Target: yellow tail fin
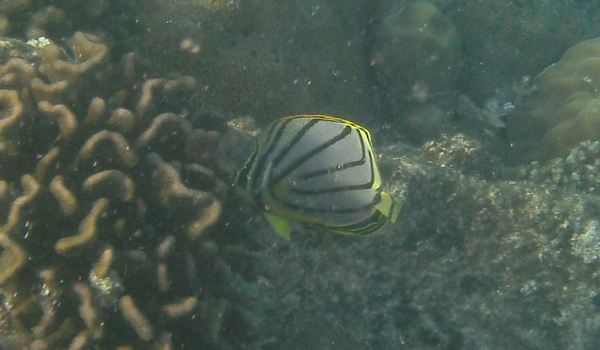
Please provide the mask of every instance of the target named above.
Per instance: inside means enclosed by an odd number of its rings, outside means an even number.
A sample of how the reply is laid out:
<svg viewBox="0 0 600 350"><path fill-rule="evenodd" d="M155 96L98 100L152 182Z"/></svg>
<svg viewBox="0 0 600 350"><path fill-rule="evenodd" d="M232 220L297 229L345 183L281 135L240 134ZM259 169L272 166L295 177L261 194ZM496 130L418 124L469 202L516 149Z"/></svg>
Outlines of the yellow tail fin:
<svg viewBox="0 0 600 350"><path fill-rule="evenodd" d="M395 223L396 222L401 211L403 205L402 201L394 197L386 192L381 192L381 198L380 202L375 206L382 214L388 218L391 223Z"/></svg>

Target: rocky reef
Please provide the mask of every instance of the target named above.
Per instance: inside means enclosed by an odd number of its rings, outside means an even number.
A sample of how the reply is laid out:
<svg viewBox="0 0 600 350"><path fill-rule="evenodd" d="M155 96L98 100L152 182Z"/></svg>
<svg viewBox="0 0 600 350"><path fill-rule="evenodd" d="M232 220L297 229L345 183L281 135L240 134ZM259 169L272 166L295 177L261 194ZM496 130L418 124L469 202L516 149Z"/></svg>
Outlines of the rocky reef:
<svg viewBox="0 0 600 350"><path fill-rule="evenodd" d="M598 268L600 263L598 217L600 208L597 196L563 187L525 179L525 169L518 175L508 167L503 174L475 174L472 169L489 169L493 158L473 140L463 135L437 142L433 141L418 150L398 144L383 150L384 158L394 160L384 168L391 178L387 186L403 197L406 206L399 223L380 235L357 239L336 236L313 228L299 228L292 243L277 241L262 244L263 249L247 254L247 260L252 262L256 280L253 285L260 290L254 304L268 322L262 332L261 349L291 348L300 343L304 348L325 349L553 349L593 349L600 345L599 328ZM255 240L265 242L271 234L250 221L247 226L254 231ZM555 172L563 165L554 165Z"/></svg>
<svg viewBox="0 0 600 350"><path fill-rule="evenodd" d="M218 137L218 132L193 128L185 117L184 102L195 83L191 77L151 78L136 54L125 55L119 64L112 65L108 46L96 37L78 31L70 38L71 47L65 49L48 40L34 47L12 40L11 58L0 66L0 285L0 346L7 349L32 349L137 348L169 349L177 344L215 344L229 303L209 290L214 277L198 278L199 251L214 251L213 241L201 238L220 218L225 186L216 174L213 153ZM199 339L189 333L188 329L204 329Z"/></svg>

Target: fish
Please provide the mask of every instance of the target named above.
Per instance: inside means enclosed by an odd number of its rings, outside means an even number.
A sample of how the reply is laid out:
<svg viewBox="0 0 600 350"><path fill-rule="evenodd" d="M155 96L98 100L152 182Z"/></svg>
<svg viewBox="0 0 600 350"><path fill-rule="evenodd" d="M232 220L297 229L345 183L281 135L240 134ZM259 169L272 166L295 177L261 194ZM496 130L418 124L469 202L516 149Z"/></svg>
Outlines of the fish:
<svg viewBox="0 0 600 350"><path fill-rule="evenodd" d="M264 217L278 235L287 240L291 237L292 223L296 222L320 226L336 233L347 235L367 235L375 232L387 224L396 222L402 207L401 201L382 189L382 183L370 132L364 127L350 120L328 115L295 115L281 118L268 125L257 137L253 153L236 174L234 184L242 189L248 199L264 213Z"/></svg>

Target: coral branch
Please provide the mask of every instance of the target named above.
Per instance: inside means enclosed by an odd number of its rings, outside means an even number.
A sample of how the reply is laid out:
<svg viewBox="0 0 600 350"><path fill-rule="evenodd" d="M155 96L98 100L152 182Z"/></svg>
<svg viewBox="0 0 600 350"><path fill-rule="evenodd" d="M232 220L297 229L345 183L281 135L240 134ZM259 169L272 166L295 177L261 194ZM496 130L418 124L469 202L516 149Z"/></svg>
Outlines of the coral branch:
<svg viewBox="0 0 600 350"><path fill-rule="evenodd" d="M90 127L97 126L104 119L106 112L107 106L105 100L99 97L94 97L89 103L87 112L84 124L86 127Z"/></svg>
<svg viewBox="0 0 600 350"><path fill-rule="evenodd" d="M39 275L42 282L42 289L41 294L43 297L41 305L43 315L34 328L33 326L33 335L37 338L43 338L57 321L56 318L57 309L59 302L58 298L60 293L58 283L56 279L56 272L54 269L50 268L41 271Z"/></svg>
<svg viewBox="0 0 600 350"><path fill-rule="evenodd" d="M167 236L159 245L157 248L157 254L160 259L164 259L170 255L174 248L175 243L176 239L175 237L171 235L172 236Z"/></svg>
<svg viewBox="0 0 600 350"><path fill-rule="evenodd" d="M154 330L152 326L146 317L137 307L133 299L130 295L126 295L120 298L119 307L125 319L129 322L132 327L136 332L140 338L145 341L150 341L153 337Z"/></svg>
<svg viewBox="0 0 600 350"><path fill-rule="evenodd" d="M89 335L87 330L86 330L79 332L73 339L66 350L81 350L85 349L88 344L89 340Z"/></svg>
<svg viewBox="0 0 600 350"><path fill-rule="evenodd" d="M40 182L44 182L47 174L51 166L55 164L60 153L60 148L56 147L53 147L40 159L36 166L35 174L35 178Z"/></svg>
<svg viewBox="0 0 600 350"><path fill-rule="evenodd" d="M179 318L188 315L193 312L196 308L198 304L198 300L195 296L191 296L183 299L174 303L167 304L162 307L162 311L167 315L172 318Z"/></svg>
<svg viewBox="0 0 600 350"><path fill-rule="evenodd" d="M33 201L38 195L40 191L40 185L34 177L28 174L22 176L21 181L22 186L24 189L25 194L17 198L12 204L10 208L6 224L0 228L1 231L4 231L11 234L20 222L23 215L24 207Z"/></svg>
<svg viewBox="0 0 600 350"><path fill-rule="evenodd" d="M93 301L93 297L92 292L89 286L83 282L76 282L73 287L74 292L76 293L80 301L79 313L92 337L98 339L102 337L102 331L101 324L99 320L99 316Z"/></svg>
<svg viewBox="0 0 600 350"><path fill-rule="evenodd" d="M199 217L188 225L187 230L186 230L189 237L193 239L198 237L208 228L212 226L217 223L220 217L222 210L222 206L221 202L214 198L210 205L204 208L203 209Z"/></svg>
<svg viewBox="0 0 600 350"><path fill-rule="evenodd" d="M111 145L121 164L129 168L135 166L138 160L136 154L131 149L126 139L121 134L105 130L102 130L88 139L79 151L79 159L88 159L94 157L99 151L100 145L105 143ZM111 155L110 160L114 159Z"/></svg>
<svg viewBox="0 0 600 350"><path fill-rule="evenodd" d="M164 293L168 292L171 286L171 280L169 279L168 268L166 264L162 262L157 265L157 280L158 288L160 292Z"/></svg>
<svg viewBox="0 0 600 350"><path fill-rule="evenodd" d="M197 211L190 223L186 226L186 231L189 237L193 239L198 237L209 227L215 224L218 220L220 216L222 208L221 203L208 193L197 190L190 189L183 184L176 169L162 160L157 154L150 154L147 159L156 167L153 176L153 184L158 192L157 196L161 205L170 208L177 206L190 206Z"/></svg>
<svg viewBox="0 0 600 350"><path fill-rule="evenodd" d="M111 267L114 261L114 249L110 248L106 248L102 253L97 263L95 263L91 272L93 274L98 278L106 278L108 275Z"/></svg>
<svg viewBox="0 0 600 350"><path fill-rule="evenodd" d="M108 121L108 125L112 126L119 131L125 134L132 132L135 126L136 120L132 112L127 109L122 108L118 108L113 111L111 116Z"/></svg>
<svg viewBox="0 0 600 350"><path fill-rule="evenodd" d="M51 192L54 196L58 202L61 209L64 215L69 216L73 214L78 210L79 206L79 202L75 196L72 191L67 188L64 182L64 177L59 175L54 177L49 186Z"/></svg>
<svg viewBox="0 0 600 350"><path fill-rule="evenodd" d="M65 80L58 81L53 83L46 83L42 80L38 78L32 78L30 85L34 98L39 101L43 100L48 101L55 101L60 99L70 87L69 83Z"/></svg>
<svg viewBox="0 0 600 350"><path fill-rule="evenodd" d="M35 74L35 69L31 66L25 60L18 58L11 58L7 63L0 67L0 78L1 76L0 83L2 85L12 85L12 87L22 87L14 85L18 82L23 86L28 86L31 80ZM3 78L6 76L12 76L15 81L8 82L3 80L14 80Z"/></svg>
<svg viewBox="0 0 600 350"><path fill-rule="evenodd" d="M79 233L75 235L59 239L55 244L55 248L56 252L62 255L68 254L91 243L95 239L98 232L98 222L103 213L105 212L108 207L109 202L107 198L102 198L95 201L90 211L82 221L79 228Z"/></svg>
<svg viewBox="0 0 600 350"><path fill-rule="evenodd" d="M160 136L160 131L166 128L173 134L169 136L180 138L185 138L191 130L190 124L183 118L172 113L163 113L153 119L150 125L138 138L136 142L136 147L140 148L149 146L151 142ZM181 130L181 134L171 131L174 127Z"/></svg>
<svg viewBox="0 0 600 350"><path fill-rule="evenodd" d="M45 115L52 118L56 119L59 125L60 132L56 140L71 140L77 131L78 125L77 117L73 113L68 107L62 104L54 105L46 101L42 101L38 103L38 109Z"/></svg>
<svg viewBox="0 0 600 350"><path fill-rule="evenodd" d="M16 91L8 90L0 90L0 134L6 132L7 128L15 125L22 116L23 112L23 106Z"/></svg>
<svg viewBox="0 0 600 350"><path fill-rule="evenodd" d="M165 83L165 79L150 79L145 81L142 87L141 95L135 109L137 115L141 117L145 117L150 110L151 106L154 101L153 95L155 90L163 87Z"/></svg>
<svg viewBox="0 0 600 350"><path fill-rule="evenodd" d="M78 32L72 37L72 48L76 58L76 62L69 61L60 59L62 52L54 45L46 45L42 51L43 64L39 69L54 82L64 80L74 83L80 79L85 75L90 73L107 61L108 57L108 47L99 41L99 39L91 35Z"/></svg>
<svg viewBox="0 0 600 350"><path fill-rule="evenodd" d="M116 170L105 170L90 176L83 182L83 190L89 193L95 193L112 198L116 198L125 201L131 201L134 197L135 189L135 185L131 178L120 171Z"/></svg>
<svg viewBox="0 0 600 350"><path fill-rule="evenodd" d="M20 245L11 239L6 231L0 229L0 245L3 249L3 250L0 256L0 286L3 285L17 273L25 264L27 257L25 252Z"/></svg>

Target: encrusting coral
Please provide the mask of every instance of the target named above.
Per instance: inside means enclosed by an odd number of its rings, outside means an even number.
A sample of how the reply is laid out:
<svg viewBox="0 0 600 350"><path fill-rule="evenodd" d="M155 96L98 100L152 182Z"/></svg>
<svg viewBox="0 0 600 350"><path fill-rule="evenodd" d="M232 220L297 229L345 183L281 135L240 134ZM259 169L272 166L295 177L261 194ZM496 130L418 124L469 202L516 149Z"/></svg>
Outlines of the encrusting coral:
<svg viewBox="0 0 600 350"><path fill-rule="evenodd" d="M219 220L221 212L220 192L225 187L215 174L212 153L219 133L193 128L177 108L186 92L194 86L194 80L186 77L171 79L149 78L141 79L136 56L128 53L116 68L111 65L109 47L99 38L79 32L72 35L70 51L50 42L35 49L35 59L11 58L0 66L0 347L11 349L82 349L87 348L166 349L183 344L189 335L181 335L181 322L204 323L204 328L215 329L205 317L198 317L201 300L209 292L197 286L194 255L189 250L202 234ZM172 274L174 266L183 266L181 274ZM196 344L209 343L215 339L196 339ZM75 59L68 59L65 52L71 53ZM223 322L221 314L214 322Z"/></svg>
<svg viewBox="0 0 600 350"><path fill-rule="evenodd" d="M570 150L583 141L597 139L600 135L600 38L595 38L577 44L568 49L557 63L547 68L536 78L535 87L531 95L523 97L522 101L517 104L515 113L509 119L507 124L510 140L514 145L515 155L528 160L544 160L569 154Z"/></svg>

